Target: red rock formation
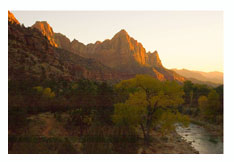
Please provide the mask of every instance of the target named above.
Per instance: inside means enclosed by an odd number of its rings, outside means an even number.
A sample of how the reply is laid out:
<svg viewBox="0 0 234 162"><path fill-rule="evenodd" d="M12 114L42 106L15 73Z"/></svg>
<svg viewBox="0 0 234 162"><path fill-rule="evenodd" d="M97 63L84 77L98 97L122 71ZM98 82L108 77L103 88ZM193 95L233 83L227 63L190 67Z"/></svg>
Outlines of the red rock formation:
<svg viewBox="0 0 234 162"><path fill-rule="evenodd" d="M26 28L19 25L15 25L10 22L8 24L8 80L24 80L37 81L52 80L59 81L57 80L75 81L84 78L92 80L101 81L113 81L115 82L121 79L128 78L130 76L123 75L109 68L98 62L93 59L84 58L76 54L70 52L66 50L52 46L50 41L38 30L34 28Z"/></svg>
<svg viewBox="0 0 234 162"><path fill-rule="evenodd" d="M8 22L9 22L13 24L13 23L16 24L21 24L19 22L15 17L9 10L8 12Z"/></svg>
<svg viewBox="0 0 234 162"><path fill-rule="evenodd" d="M46 21L37 21L32 27L37 29L45 36L46 36L52 46L58 47L57 43L55 43L54 37L54 33L52 28L50 26Z"/></svg>
<svg viewBox="0 0 234 162"><path fill-rule="evenodd" d="M73 52L76 52L81 55L84 56L97 59L98 60L104 64L110 67L114 68L123 66L127 66L131 64L135 65L136 63L140 65L146 66L157 67L162 67L162 64L158 54L157 51L150 53L151 52L146 53L146 51L142 44L137 41L128 35L128 33L124 30L122 30L116 34L115 35L111 40L108 39L102 42L98 41L94 44L89 44L85 47L80 41L78 45L73 47Z"/></svg>
<svg viewBox="0 0 234 162"><path fill-rule="evenodd" d="M71 47L71 43L69 39L64 35L60 33L54 33L53 36L54 40L57 45L57 47L69 50L70 52Z"/></svg>
<svg viewBox="0 0 234 162"><path fill-rule="evenodd" d="M82 43L75 39L71 42L71 50L70 48L71 51L80 55L84 56L86 55L81 55L86 53L86 46Z"/></svg>
<svg viewBox="0 0 234 162"><path fill-rule="evenodd" d="M147 64L153 67L162 67L162 64L157 51L155 51L152 53L148 52L147 55L148 55Z"/></svg>
<svg viewBox="0 0 234 162"><path fill-rule="evenodd" d="M182 82L184 78L164 68L158 55L157 51L151 53L146 51L142 44L133 38L129 36L127 32L123 29L114 35L112 39L107 39L103 42L97 41L96 43L92 44L85 45L77 40L74 39L72 42L64 35L59 33L54 33L50 25L46 22L36 22L32 27L39 29L43 35L47 36L48 40L49 40L51 45L60 48L65 49L69 51L77 54L83 57L92 58L111 68L120 72L120 73L124 73L129 75L142 74L149 74L155 77L160 80L176 80Z"/></svg>

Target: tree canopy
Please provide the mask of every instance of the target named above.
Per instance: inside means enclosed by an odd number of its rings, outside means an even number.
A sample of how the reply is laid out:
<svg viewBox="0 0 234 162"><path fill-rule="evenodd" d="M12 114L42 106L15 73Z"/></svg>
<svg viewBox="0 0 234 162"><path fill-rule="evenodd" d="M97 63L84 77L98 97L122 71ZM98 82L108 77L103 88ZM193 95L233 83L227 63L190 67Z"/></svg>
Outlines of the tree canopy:
<svg viewBox="0 0 234 162"><path fill-rule="evenodd" d="M175 108L179 105L183 103L183 99L182 97L184 93L182 87L177 83L168 81L162 82L150 76L146 75L138 75L134 78L129 80L122 81L118 84L116 86L117 91L121 93L121 94L125 94L125 102L123 97L122 102L115 104L115 109L113 117L113 121L117 124L122 125L135 126L141 126L145 139L148 139L150 134L151 129L157 124L162 124L161 126L166 124L162 122L164 117L166 116L165 113L170 114L172 118L176 118L178 113ZM164 120L164 122L170 121L172 120ZM175 120L170 124L174 124Z"/></svg>

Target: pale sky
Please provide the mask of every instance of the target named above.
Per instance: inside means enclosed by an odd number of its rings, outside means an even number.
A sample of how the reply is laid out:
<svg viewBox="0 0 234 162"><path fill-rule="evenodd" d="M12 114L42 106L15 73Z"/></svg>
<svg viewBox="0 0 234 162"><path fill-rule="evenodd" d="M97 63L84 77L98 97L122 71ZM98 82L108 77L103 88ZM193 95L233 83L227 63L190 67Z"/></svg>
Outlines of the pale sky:
<svg viewBox="0 0 234 162"><path fill-rule="evenodd" d="M67 36L72 41L74 38L85 44L91 43L95 43L97 40L102 41L106 39L110 39L118 32L122 29L125 29L131 37L142 43L146 50L152 52L157 50L164 66L167 68L183 68L191 70L207 71L219 71L223 72L223 12L219 11L138 11L12 11L12 12L18 20L26 26L31 26L37 21L47 21L51 26L55 32L59 32Z"/></svg>

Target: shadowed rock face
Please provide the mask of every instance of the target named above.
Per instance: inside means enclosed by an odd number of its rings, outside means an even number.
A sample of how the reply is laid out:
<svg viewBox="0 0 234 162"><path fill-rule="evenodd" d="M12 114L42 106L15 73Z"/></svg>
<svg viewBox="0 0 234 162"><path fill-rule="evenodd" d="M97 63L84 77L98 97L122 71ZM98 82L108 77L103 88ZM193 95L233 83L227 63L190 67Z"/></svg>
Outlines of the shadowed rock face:
<svg viewBox="0 0 234 162"><path fill-rule="evenodd" d="M8 25L8 80L35 80L39 81L48 80L58 80L75 81L83 78L92 80L101 81L117 81L121 79L126 79L135 76L130 76L125 74L121 74L107 67L93 59L88 58L84 58L78 55L63 49L55 47L51 45L51 41L46 38L40 31L34 28L26 28L16 23L11 23L9 20ZM47 29L44 31L53 31Z"/></svg>
<svg viewBox="0 0 234 162"><path fill-rule="evenodd" d="M157 51L152 52L146 52L146 51L142 44L133 38L129 36L127 32L123 29L114 35L112 39L107 39L103 42L97 41L96 43L92 44L85 45L77 40L74 39L72 42L64 35L60 33L54 33L52 29L48 23L44 21L40 22L36 22L32 27L37 29L43 33L48 39L51 45L55 47L61 48L79 55L86 58L91 58L96 60L100 62L106 66L120 73L128 73L129 75L142 74L147 74L151 75L160 80L176 80L180 82L184 82L184 78L180 76L174 72L164 68L158 55Z"/></svg>
<svg viewBox="0 0 234 162"><path fill-rule="evenodd" d="M70 40L64 35L60 33L54 33L53 36L54 42L56 42L57 46L60 48L66 49L70 51L71 47Z"/></svg>

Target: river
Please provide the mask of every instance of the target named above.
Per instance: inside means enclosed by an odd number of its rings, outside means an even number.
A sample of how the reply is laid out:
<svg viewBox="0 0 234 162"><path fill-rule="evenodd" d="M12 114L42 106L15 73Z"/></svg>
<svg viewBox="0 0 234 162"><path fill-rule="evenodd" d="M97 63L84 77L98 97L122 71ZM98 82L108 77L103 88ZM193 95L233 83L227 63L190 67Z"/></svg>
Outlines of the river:
<svg viewBox="0 0 234 162"><path fill-rule="evenodd" d="M191 142L191 145L201 154L222 154L223 152L223 141L221 137L219 137L211 136L208 131L206 131L203 127L191 123L187 128L177 125L176 129L177 133L183 137L186 141Z"/></svg>

